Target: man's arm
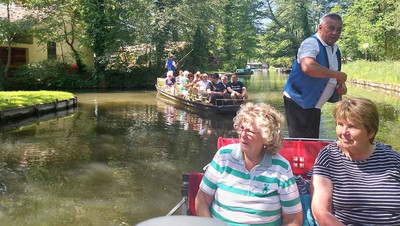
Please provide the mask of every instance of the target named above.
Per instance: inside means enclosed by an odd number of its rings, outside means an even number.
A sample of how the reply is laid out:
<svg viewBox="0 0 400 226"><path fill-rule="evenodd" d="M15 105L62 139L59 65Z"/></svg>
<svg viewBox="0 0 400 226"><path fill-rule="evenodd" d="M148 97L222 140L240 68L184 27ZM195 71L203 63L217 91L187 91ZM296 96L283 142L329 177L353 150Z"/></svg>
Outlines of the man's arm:
<svg viewBox="0 0 400 226"><path fill-rule="evenodd" d="M197 216L210 217L211 217L210 208L211 205L214 199L214 197L205 193L200 189L199 189L195 199L195 203L196 213Z"/></svg>
<svg viewBox="0 0 400 226"><path fill-rule="evenodd" d="M314 217L320 226L331 225L343 225L332 213L332 202L333 186L332 182L328 179L317 175L313 175L311 182L312 198L312 202L311 206Z"/></svg>
<svg viewBox="0 0 400 226"><path fill-rule="evenodd" d="M243 95L247 94L247 90L246 87L243 86L242 89L242 93Z"/></svg>
<svg viewBox="0 0 400 226"><path fill-rule="evenodd" d="M342 72L329 69L323 66L316 62L316 59L311 57L305 57L301 59L301 68L304 73L312 77L323 78L336 78L337 82L340 83L344 83L347 79L347 74L346 74Z"/></svg>

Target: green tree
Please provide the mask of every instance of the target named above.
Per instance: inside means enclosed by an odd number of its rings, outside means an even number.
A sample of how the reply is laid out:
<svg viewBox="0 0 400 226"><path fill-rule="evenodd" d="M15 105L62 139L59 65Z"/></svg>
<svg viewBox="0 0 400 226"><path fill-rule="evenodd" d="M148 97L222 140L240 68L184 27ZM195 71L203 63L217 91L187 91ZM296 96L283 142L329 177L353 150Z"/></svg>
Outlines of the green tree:
<svg viewBox="0 0 400 226"><path fill-rule="evenodd" d="M82 43L82 38L85 34L82 27L82 23L79 10L80 2L75 0L51 0L47 1L39 0L30 0L29 5L35 9L44 13L40 21L35 27L35 37L37 37L40 43L45 44L49 42L64 43L64 42L68 45L72 52L72 56L75 61L78 68L78 72L81 73L85 71L85 65L83 64L82 53L80 50ZM62 55L62 60L64 63L64 55ZM80 43L78 47L78 42Z"/></svg>
<svg viewBox="0 0 400 226"><path fill-rule="evenodd" d="M271 63L280 66L289 66L294 58L298 48L303 40L316 32L320 18L339 3L332 1L281 0L266 0L262 8L264 11L264 16L269 21L267 22L264 34L260 37L259 54L265 59L273 59ZM277 59L282 58L281 61Z"/></svg>
<svg viewBox="0 0 400 226"><path fill-rule="evenodd" d="M184 68L194 72L195 71L205 71L206 67L206 64L208 55L206 43L206 39L200 28L200 26L198 25L195 33L193 38L194 40L192 45L189 45L189 48L186 48L186 51L190 51L192 48L193 50L184 62L182 66Z"/></svg>
<svg viewBox="0 0 400 226"><path fill-rule="evenodd" d="M222 19L221 23L217 25L218 27L218 32L217 47L222 63L222 68L225 70L230 70L244 67L249 59L253 57L257 43L257 29L256 20L258 15L256 8L258 1L245 1L235 0L233 1L228 1L224 2L223 10L221 11Z"/></svg>
<svg viewBox="0 0 400 226"><path fill-rule="evenodd" d="M371 60L400 60L400 35L399 37L400 29L398 22L400 17L399 10L399 2L392 0L355 0L353 5L348 10L345 16L344 23L344 34L340 43L345 47L344 50L345 55L354 59L363 58L367 58Z"/></svg>
<svg viewBox="0 0 400 226"><path fill-rule="evenodd" d="M102 86L107 74L105 72L107 66L106 53L106 37L108 32L107 25L108 27L107 21L108 19L106 11L106 0L82 0L82 18L86 25L87 42L92 49L95 55L93 76L97 84Z"/></svg>
<svg viewBox="0 0 400 226"><path fill-rule="evenodd" d="M11 7L12 2L9 0L7 0L5 4L6 4L6 18L0 18L0 42L7 44L7 61L4 69L4 73L0 80L0 84L4 80L4 76L8 75L11 63L11 55L12 45L18 37L25 37L29 36L31 32L33 27L38 20L31 15L26 15L20 19L12 20L12 14Z"/></svg>

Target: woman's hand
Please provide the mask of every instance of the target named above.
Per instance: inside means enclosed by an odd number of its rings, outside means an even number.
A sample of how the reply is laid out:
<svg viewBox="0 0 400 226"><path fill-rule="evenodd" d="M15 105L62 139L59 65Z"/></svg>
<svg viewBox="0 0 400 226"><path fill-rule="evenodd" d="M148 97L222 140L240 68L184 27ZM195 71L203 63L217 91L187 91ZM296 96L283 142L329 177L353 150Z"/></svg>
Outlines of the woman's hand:
<svg viewBox="0 0 400 226"><path fill-rule="evenodd" d="M312 201L311 206L314 217L317 222L320 226L331 225L343 225L332 213L332 202L333 186L332 181L324 177L316 175L312 177L311 181L312 197Z"/></svg>

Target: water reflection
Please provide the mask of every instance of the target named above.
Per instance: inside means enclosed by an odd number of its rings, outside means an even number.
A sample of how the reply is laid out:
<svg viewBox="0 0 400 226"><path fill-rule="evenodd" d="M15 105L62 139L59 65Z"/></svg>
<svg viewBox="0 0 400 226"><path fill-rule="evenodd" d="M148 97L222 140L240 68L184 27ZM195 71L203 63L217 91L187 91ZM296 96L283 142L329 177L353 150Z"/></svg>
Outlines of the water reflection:
<svg viewBox="0 0 400 226"><path fill-rule="evenodd" d="M75 112L67 117L57 117L14 130L1 131L0 136L0 221L2 225L130 225L149 218L166 214L180 198L181 173L186 172L199 171L210 161L216 150L216 144L218 136L236 137L232 122L233 115L224 115L209 113L194 109L157 97L156 92L116 92L77 93L79 104ZM398 139L400 132L399 120L400 98L349 85L349 97L360 96L372 99L377 104L381 118L380 130L376 138L383 143L391 144L398 151L400 147ZM283 113L283 105L282 90L287 78L286 74L256 72L242 80L248 88L251 101L269 103ZM321 131L321 137L335 139L334 121L331 113L333 104L326 104L323 109Z"/></svg>

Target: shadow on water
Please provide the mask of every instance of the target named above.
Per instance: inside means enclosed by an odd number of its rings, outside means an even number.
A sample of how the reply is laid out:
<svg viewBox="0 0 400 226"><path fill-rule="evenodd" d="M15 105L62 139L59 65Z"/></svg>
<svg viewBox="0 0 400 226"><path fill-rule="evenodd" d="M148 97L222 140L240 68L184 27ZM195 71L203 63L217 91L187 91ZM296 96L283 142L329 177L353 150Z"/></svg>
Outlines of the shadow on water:
<svg viewBox="0 0 400 226"><path fill-rule="evenodd" d="M75 108L69 108L71 109L62 110L55 112L48 113L44 113L39 115L21 119L8 120L3 123L0 124L0 132L5 132L10 131L16 129L20 129L26 126L31 126L35 124L39 124L43 122L51 120L55 120L69 116L73 116L71 115L75 113Z"/></svg>
<svg viewBox="0 0 400 226"><path fill-rule="evenodd" d="M181 174L185 172L201 172L203 167L211 160L216 151L216 143L219 136L236 137L232 123L233 115L210 114L158 98L156 92L113 91L98 93L77 93L79 104L74 113L65 117L58 117L12 130L5 130L0 133L0 222L4 225L131 225L152 217L165 215L180 198ZM372 99L377 104L381 117L381 126L377 139L398 149L400 145L397 140L400 134L399 117L400 102L398 98L356 87L349 86L349 97L360 96ZM257 72L243 81L249 89L250 101L269 103L283 113L282 89L287 78L286 74ZM321 137L335 139L334 123L331 113L333 105L327 104L323 109L323 117L321 127Z"/></svg>

